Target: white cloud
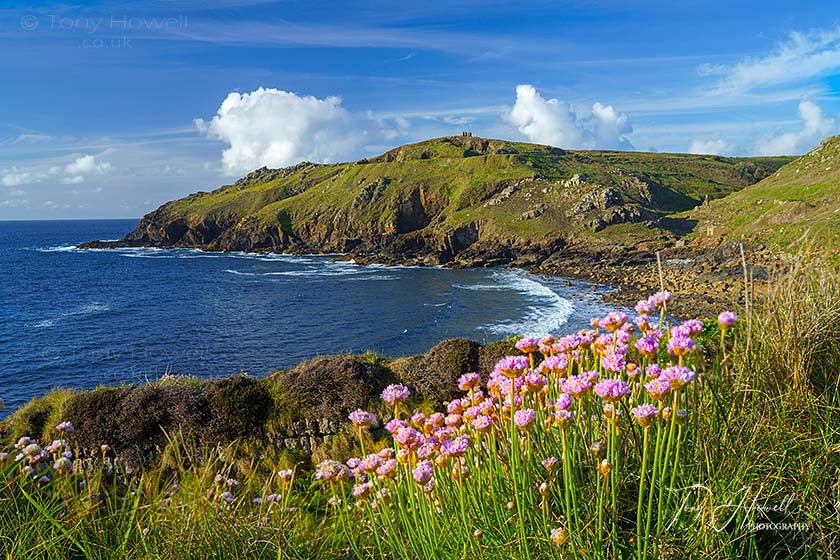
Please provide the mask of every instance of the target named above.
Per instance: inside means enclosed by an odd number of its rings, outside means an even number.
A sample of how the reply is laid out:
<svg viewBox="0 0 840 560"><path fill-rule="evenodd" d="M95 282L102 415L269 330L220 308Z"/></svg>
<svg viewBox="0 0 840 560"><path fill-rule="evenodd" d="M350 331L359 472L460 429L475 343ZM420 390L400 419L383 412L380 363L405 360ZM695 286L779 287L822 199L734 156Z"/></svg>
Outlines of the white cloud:
<svg viewBox="0 0 840 560"><path fill-rule="evenodd" d="M734 155L737 151L737 147L732 143L723 139L704 140L700 139L693 139L688 149L688 153L693 154L716 155Z"/></svg>
<svg viewBox="0 0 840 560"><path fill-rule="evenodd" d="M74 161L66 166L64 170L67 175L75 176L83 174L106 174L112 170L112 165L108 162L103 162L97 161L96 156L90 155L85 155L78 158Z"/></svg>
<svg viewBox="0 0 840 560"><path fill-rule="evenodd" d="M825 114L821 108L814 102L808 99L802 99L798 107L798 113L802 123L802 128L797 131L784 133L777 136L758 140L754 152L758 155L796 155L804 153L818 144L822 139L837 132L837 121L833 116Z"/></svg>
<svg viewBox="0 0 840 560"><path fill-rule="evenodd" d="M27 171L19 171L12 169L0 177L0 181L4 185L2 186L11 187L34 183L39 181L40 177L35 173Z"/></svg>
<svg viewBox="0 0 840 560"><path fill-rule="evenodd" d="M807 32L791 32L786 41L778 43L773 51L763 57L748 57L735 64L729 65L702 65L698 69L702 75L719 75L720 79L715 88L719 93L743 91L776 85L796 82L809 78L826 74L840 67L840 25L832 29L814 30Z"/></svg>
<svg viewBox="0 0 840 560"><path fill-rule="evenodd" d="M349 112L341 106L341 98L333 96L322 99L311 96L300 96L294 93L271 88L260 88L247 94L230 93L209 122L197 118L194 122L198 129L211 137L222 141L230 146L222 152L222 164L225 172L232 175L244 173L262 166L280 167L304 161L331 162L357 157L362 147L373 141L398 135L406 123L396 122L397 130L370 116Z"/></svg>
<svg viewBox="0 0 840 560"><path fill-rule="evenodd" d="M84 177L80 175L75 175L77 176L71 176L63 178L62 181L65 184L79 184L84 182Z"/></svg>
<svg viewBox="0 0 840 560"><path fill-rule="evenodd" d="M632 133L633 129L629 122L629 116L614 109L612 105L605 105L597 102L593 104L592 111L595 118L594 128L596 141L596 146L605 148L633 149L632 145L624 135Z"/></svg>
<svg viewBox="0 0 840 560"><path fill-rule="evenodd" d="M634 149L632 145L625 135L632 132L628 116L615 110L611 105L604 105L598 102L592 105L592 114L588 116L578 114L568 103L553 98L546 100L533 86L525 84L516 87L516 101L505 117L507 121L516 126L519 131L531 141L570 149L593 148Z"/></svg>

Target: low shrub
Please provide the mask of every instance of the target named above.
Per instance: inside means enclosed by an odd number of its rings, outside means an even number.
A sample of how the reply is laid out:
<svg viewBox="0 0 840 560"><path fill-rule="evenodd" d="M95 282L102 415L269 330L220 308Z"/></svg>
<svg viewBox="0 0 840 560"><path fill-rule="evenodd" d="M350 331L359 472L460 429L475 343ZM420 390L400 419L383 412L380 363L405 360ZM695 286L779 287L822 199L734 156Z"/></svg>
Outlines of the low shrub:
<svg viewBox="0 0 840 560"><path fill-rule="evenodd" d="M296 412L289 420L308 419L317 420L324 419L344 422L348 413L358 408L366 407L378 398L381 391L392 379L391 373L382 367L353 356L346 355L318 358L302 363L290 371L280 372L272 377L273 391L279 398L278 407L290 408Z"/></svg>
<svg viewBox="0 0 840 560"><path fill-rule="evenodd" d="M414 390L415 394L426 400L442 403L458 396L456 381L461 374L478 371L481 344L464 338L444 340L432 348L426 354L393 361L391 366L400 381Z"/></svg>
<svg viewBox="0 0 840 560"><path fill-rule="evenodd" d="M222 442L229 442L235 439L261 435L266 421L272 413L274 402L265 384L246 376L241 375L209 383L205 393L211 417L209 424L209 437Z"/></svg>

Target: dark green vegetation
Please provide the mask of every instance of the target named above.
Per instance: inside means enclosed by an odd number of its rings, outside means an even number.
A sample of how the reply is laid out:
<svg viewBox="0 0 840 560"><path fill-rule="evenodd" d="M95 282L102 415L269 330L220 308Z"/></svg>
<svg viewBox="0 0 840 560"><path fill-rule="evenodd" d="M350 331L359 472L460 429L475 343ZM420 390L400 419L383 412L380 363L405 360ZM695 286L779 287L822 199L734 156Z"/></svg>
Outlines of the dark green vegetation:
<svg viewBox="0 0 840 560"><path fill-rule="evenodd" d="M60 437L54 426L63 421L70 421L76 429L65 437L78 455L97 458L102 444L108 444L119 457L124 468L136 473L144 466L157 465L170 435L177 433L202 448L228 444L237 440L267 441L291 460L308 460L310 452L318 446L323 451L346 444L344 424L348 413L359 408L380 409L379 393L387 384L398 382L406 384L418 398L415 404L425 403L430 409L451 398L455 379L463 373L491 367L498 358L513 351L512 341L499 341L486 346L463 338L442 341L425 355L386 360L374 354L329 356L317 358L259 380L244 376L208 381L188 376L169 376L150 384L121 387L101 387L92 391L78 392L61 389L32 400L0 424L0 448L8 447L24 434L45 442Z"/></svg>
<svg viewBox="0 0 840 560"><path fill-rule="evenodd" d="M724 197L771 175L792 158L746 158L627 152L567 151L546 146L469 137L447 137L399 147L380 156L352 163L330 164L303 163L283 169L260 169L231 185L167 203L143 218L134 231L118 244L194 247L216 250L319 252L352 252L385 260L430 262L469 265L510 262L524 255L533 255L537 261L568 245L582 246L610 239L621 243L670 240L692 229L694 222L674 214L694 208L705 200Z"/></svg>

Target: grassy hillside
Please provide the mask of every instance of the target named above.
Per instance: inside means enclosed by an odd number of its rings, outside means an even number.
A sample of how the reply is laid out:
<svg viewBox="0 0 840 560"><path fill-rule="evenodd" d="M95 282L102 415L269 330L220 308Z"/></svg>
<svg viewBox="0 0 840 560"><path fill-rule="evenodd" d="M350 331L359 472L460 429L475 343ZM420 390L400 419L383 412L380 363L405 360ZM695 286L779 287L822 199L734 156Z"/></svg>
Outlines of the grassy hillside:
<svg viewBox="0 0 840 560"><path fill-rule="evenodd" d="M744 239L764 244L772 249L793 251L806 244L813 244L836 255L840 249L840 137L832 137L825 140L815 149L785 166L758 183L689 213L690 217L699 220L697 233L713 238L722 236L731 239Z"/></svg>
<svg viewBox="0 0 840 560"><path fill-rule="evenodd" d="M489 246L521 247L548 241L608 236L613 232L622 239L656 239L691 228L689 222L667 219L670 215L693 208L707 198L715 199L740 190L774 173L791 158L732 158L676 154L568 151L546 146L461 136L434 139L397 148L377 157L349 163L323 164L303 163L283 169L260 169L231 185L170 202L145 217L125 242L148 245L193 246L222 250L333 251L381 252L388 246L405 256L448 262L469 246L475 253Z"/></svg>

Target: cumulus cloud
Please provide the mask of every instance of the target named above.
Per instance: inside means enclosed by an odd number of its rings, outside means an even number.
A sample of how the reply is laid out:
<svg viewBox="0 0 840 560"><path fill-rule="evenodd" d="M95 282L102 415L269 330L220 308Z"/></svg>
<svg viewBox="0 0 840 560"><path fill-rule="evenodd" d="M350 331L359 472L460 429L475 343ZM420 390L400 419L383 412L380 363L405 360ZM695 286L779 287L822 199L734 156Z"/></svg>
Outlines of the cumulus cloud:
<svg viewBox="0 0 840 560"><path fill-rule="evenodd" d="M20 171L12 169L6 172L0 179L0 183L7 187L11 187L34 183L40 180L38 175L29 171Z"/></svg>
<svg viewBox="0 0 840 560"><path fill-rule="evenodd" d="M735 92L795 82L816 76L824 75L840 67L840 25L831 29L814 30L807 32L792 32L785 41L779 42L771 53L761 57L748 57L735 64L729 65L703 65L698 68L702 75L720 75L716 88L720 92Z"/></svg>
<svg viewBox="0 0 840 560"><path fill-rule="evenodd" d="M774 137L761 139L756 145L754 152L758 155L796 155L804 153L818 144L823 138L837 132L837 122L834 116L825 114L821 108L814 102L808 99L802 99L798 107L798 113L802 123L802 128L796 131L784 133Z"/></svg>
<svg viewBox="0 0 840 560"><path fill-rule="evenodd" d="M692 154L715 155L734 155L737 151L737 147L732 143L723 139L713 139L709 140L693 139L688 149L688 153Z"/></svg>
<svg viewBox="0 0 840 560"><path fill-rule="evenodd" d="M106 174L112 170L112 165L108 162L101 162L97 160L96 156L90 155L83 155L66 166L64 170L67 175L76 176L86 174Z"/></svg>
<svg viewBox="0 0 840 560"><path fill-rule="evenodd" d="M372 141L394 137L406 123L398 122L390 126L367 115L349 112L341 106L342 98L333 96L320 99L313 96L301 96L291 92L270 88L261 88L249 93L230 93L209 122L199 119L193 121L199 130L211 137L220 140L230 146L222 152L222 167L227 174L240 174L262 166L280 167L304 161L331 162L357 157L363 146Z"/></svg>
<svg viewBox="0 0 840 560"><path fill-rule="evenodd" d="M61 181L65 184L79 184L84 182L84 177L80 175L75 176L64 177Z"/></svg>
<svg viewBox="0 0 840 560"><path fill-rule="evenodd" d="M516 100L513 106L505 116L506 120L512 124L531 141L565 148L578 149L602 148L607 149L633 149L633 145L625 135L633 132L628 116L615 110L611 105L605 105L598 102L593 104L591 115L582 115L576 112L570 104L554 98L546 100L532 85L523 84L516 87Z"/></svg>

